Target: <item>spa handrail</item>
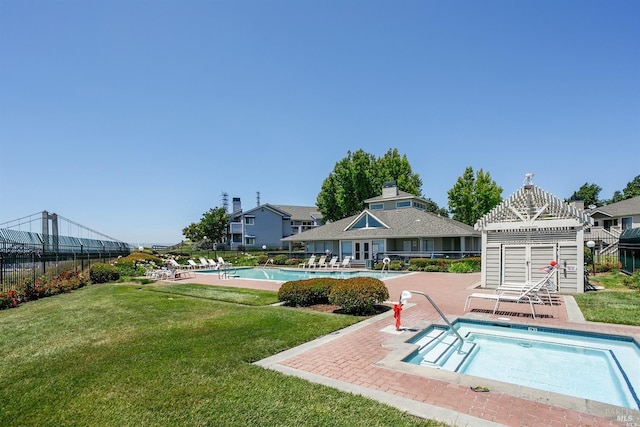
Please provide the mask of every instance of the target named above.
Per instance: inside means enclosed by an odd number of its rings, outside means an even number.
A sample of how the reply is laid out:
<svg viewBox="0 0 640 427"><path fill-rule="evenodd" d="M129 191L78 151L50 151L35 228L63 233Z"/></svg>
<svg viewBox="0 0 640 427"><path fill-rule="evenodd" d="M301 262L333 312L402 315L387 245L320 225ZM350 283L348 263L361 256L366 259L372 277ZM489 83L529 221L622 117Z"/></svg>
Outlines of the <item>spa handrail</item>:
<svg viewBox="0 0 640 427"><path fill-rule="evenodd" d="M461 342L465 342L464 341L462 337L453 326L451 323L444 314L439 308L436 304L426 293L419 291L410 290L407 292L423 295L431 304L441 317L455 334Z"/></svg>

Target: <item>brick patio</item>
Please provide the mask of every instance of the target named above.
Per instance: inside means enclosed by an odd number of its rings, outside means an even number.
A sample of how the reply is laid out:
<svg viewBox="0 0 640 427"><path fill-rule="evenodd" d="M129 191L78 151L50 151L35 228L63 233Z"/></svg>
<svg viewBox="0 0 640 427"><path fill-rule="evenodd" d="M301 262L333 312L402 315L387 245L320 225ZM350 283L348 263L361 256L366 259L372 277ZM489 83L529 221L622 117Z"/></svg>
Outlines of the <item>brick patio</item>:
<svg viewBox="0 0 640 427"><path fill-rule="evenodd" d="M394 329L393 312L390 311L338 332L271 357L256 364L322 384L375 399L421 417L440 420L451 425L489 426L494 425L521 426L640 426L640 412L589 401L576 405L575 399L544 398L544 392L532 397L512 386L498 392L492 387L489 393L473 392L462 374L449 378L442 371L423 368L418 371L392 369L382 361L393 352L397 343L406 340L413 332L407 331L400 333ZM404 276L385 280L392 301L398 301L402 289L426 292L449 318L460 317L482 319L509 319L514 322L536 325L556 326L615 334L634 335L640 342L640 328L584 322L571 297L559 297L560 305L536 306L537 319L532 318L528 305L504 304L498 313L492 314L493 305L490 301L474 300L470 312L464 313L464 301L481 278L478 274L414 273ZM423 296L415 295L402 311L402 327L415 329L433 322L441 323L440 317ZM222 280L215 275L197 274L197 279L187 279L192 282L215 285L273 290L277 290L280 283L240 279ZM429 371L438 371L436 376L423 373Z"/></svg>

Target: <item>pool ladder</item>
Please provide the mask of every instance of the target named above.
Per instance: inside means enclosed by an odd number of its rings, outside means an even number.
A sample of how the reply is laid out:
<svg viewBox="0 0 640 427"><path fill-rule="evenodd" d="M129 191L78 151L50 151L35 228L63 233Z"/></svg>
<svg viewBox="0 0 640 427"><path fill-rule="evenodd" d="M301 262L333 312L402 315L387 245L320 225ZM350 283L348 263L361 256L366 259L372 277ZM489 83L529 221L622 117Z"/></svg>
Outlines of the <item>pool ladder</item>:
<svg viewBox="0 0 640 427"><path fill-rule="evenodd" d="M413 293L422 295L426 298L448 326L451 331L456 335L460 342L460 350L464 341L464 340L460 334L456 330L448 319L428 294L420 291L409 290L401 292L400 302L403 303L402 301L410 298Z"/></svg>

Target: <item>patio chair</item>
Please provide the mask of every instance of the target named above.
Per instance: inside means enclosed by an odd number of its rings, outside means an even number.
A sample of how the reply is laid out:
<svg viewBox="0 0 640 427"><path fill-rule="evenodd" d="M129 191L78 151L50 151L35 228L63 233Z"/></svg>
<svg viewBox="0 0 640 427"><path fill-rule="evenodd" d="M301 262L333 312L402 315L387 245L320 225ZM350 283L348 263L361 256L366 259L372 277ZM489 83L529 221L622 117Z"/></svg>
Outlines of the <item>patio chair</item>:
<svg viewBox="0 0 640 427"><path fill-rule="evenodd" d="M316 255L312 255L309 259L308 261L304 262L299 264L299 268L311 268L311 266L315 264Z"/></svg>
<svg viewBox="0 0 640 427"><path fill-rule="evenodd" d="M345 256L345 257L341 263L337 264L336 263L336 268L340 267L341 268L347 268L352 266L350 264L351 256Z"/></svg>
<svg viewBox="0 0 640 427"><path fill-rule="evenodd" d="M485 299L495 301L493 313L494 315L499 308L500 304L504 302L519 303L528 303L531 309L533 318L536 318L534 303L542 303L538 293L551 277L557 268L551 268L548 274L543 278L536 282L526 283L519 287L513 286L499 287L493 294L483 293L473 293L466 298L464 310L467 311L470 307L472 299Z"/></svg>
<svg viewBox="0 0 640 427"><path fill-rule="evenodd" d="M189 265L190 265L192 269L197 269L201 268L200 264L196 263L194 260L190 259L187 261Z"/></svg>
<svg viewBox="0 0 640 427"><path fill-rule="evenodd" d="M201 264L200 268L210 268L210 267L209 263L207 259L203 257L200 257L199 259Z"/></svg>
<svg viewBox="0 0 640 427"><path fill-rule="evenodd" d="M324 255L322 255L316 263L312 264L309 265L310 268L317 268L325 265L326 263L326 256Z"/></svg>
<svg viewBox="0 0 640 427"><path fill-rule="evenodd" d="M234 265L232 263L224 261L224 259L220 256L218 256L218 269L223 268L230 268Z"/></svg>
<svg viewBox="0 0 640 427"><path fill-rule="evenodd" d="M190 269L193 267L189 265L185 265L179 264L176 260L172 259L169 259L168 262L169 266L174 269L178 269L182 270L186 269Z"/></svg>
<svg viewBox="0 0 640 427"><path fill-rule="evenodd" d="M336 268L336 264L338 264L338 258L337 256L333 256L330 261L323 266L325 268Z"/></svg>

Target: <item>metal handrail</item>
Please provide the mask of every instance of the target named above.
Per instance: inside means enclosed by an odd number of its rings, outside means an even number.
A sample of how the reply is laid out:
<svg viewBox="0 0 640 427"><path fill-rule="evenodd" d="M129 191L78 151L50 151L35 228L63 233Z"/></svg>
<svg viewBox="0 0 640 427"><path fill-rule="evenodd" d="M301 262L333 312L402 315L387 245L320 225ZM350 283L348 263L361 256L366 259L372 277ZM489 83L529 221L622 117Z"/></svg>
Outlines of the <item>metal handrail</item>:
<svg viewBox="0 0 640 427"><path fill-rule="evenodd" d="M425 293L420 291L408 290L408 292L423 295L431 304L445 322L449 327L455 334L461 342L464 342L464 340L444 314L439 308L433 300ZM400 300L402 301L402 296Z"/></svg>

